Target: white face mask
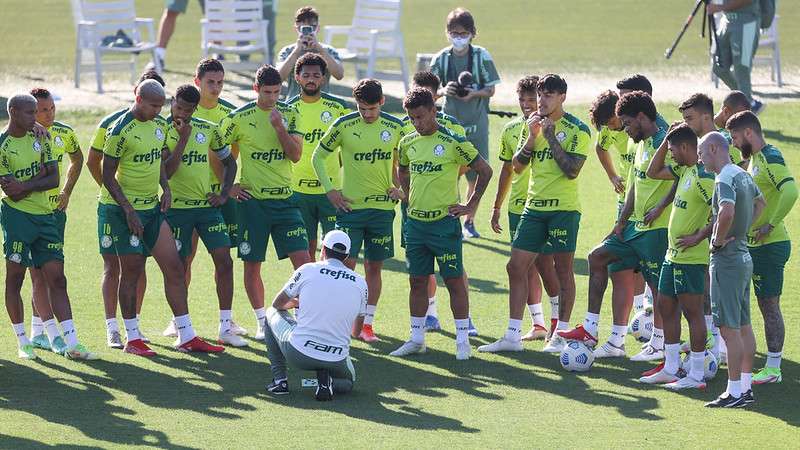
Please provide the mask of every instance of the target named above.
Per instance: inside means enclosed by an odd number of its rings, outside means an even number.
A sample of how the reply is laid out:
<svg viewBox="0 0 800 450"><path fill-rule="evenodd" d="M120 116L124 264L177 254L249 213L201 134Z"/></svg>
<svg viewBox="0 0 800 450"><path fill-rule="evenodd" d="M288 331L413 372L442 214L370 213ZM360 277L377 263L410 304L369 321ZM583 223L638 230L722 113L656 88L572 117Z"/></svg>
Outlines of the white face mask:
<svg viewBox="0 0 800 450"><path fill-rule="evenodd" d="M460 51L464 49L469 45L471 40L471 36L466 38L458 37L448 36L448 39L456 51Z"/></svg>

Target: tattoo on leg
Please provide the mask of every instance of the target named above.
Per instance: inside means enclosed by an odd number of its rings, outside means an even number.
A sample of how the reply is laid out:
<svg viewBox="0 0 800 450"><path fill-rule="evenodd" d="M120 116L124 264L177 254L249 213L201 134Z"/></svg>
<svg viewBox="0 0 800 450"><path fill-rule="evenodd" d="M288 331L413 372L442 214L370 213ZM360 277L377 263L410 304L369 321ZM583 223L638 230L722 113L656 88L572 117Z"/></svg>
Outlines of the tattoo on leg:
<svg viewBox="0 0 800 450"><path fill-rule="evenodd" d="M785 335L785 328L779 302L780 297L773 297L764 299L758 299L759 306L761 310L764 321L765 334L768 352L778 352L782 351Z"/></svg>

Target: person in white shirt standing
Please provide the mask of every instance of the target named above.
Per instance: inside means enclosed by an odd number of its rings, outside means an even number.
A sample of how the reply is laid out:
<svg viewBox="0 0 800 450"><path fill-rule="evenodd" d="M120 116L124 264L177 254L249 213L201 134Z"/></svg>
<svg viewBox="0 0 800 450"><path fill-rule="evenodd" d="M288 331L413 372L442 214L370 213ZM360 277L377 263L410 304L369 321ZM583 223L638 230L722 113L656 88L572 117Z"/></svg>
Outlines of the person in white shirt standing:
<svg viewBox="0 0 800 450"><path fill-rule="evenodd" d="M324 236L322 243L321 261L305 264L298 268L275 298L271 307L267 310L266 323L270 331L265 336L273 379L266 389L273 394L288 394L287 364L302 370L315 370L317 375L316 399L322 401L332 400L333 393L345 393L352 390L355 379L355 372L349 353L352 326L357 317L365 314L368 291L366 281L363 277L345 266L344 261L349 255L351 241L348 235L340 230L332 230ZM289 312L290 308L296 308L296 318Z"/></svg>

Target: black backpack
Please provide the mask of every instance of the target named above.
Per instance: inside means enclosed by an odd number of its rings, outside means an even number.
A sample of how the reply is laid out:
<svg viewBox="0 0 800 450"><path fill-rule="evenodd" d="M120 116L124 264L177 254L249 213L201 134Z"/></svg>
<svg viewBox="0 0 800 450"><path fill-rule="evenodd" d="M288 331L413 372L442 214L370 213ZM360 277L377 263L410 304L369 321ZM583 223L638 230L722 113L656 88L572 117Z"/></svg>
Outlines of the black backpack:
<svg viewBox="0 0 800 450"><path fill-rule="evenodd" d="M760 0L760 13L761 23L760 27L763 29L767 29L772 25L776 12L776 0Z"/></svg>

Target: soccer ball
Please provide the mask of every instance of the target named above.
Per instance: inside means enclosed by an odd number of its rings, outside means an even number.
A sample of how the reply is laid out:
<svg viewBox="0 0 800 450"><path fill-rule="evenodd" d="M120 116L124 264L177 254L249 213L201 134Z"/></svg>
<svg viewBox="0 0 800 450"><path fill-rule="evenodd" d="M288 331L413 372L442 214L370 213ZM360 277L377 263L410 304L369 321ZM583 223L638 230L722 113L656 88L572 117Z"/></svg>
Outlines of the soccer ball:
<svg viewBox="0 0 800 450"><path fill-rule="evenodd" d="M638 340L644 342L648 341L652 334L654 324L653 319L653 313L646 310L641 310L635 314L629 326L629 333L634 336Z"/></svg>
<svg viewBox="0 0 800 450"><path fill-rule="evenodd" d="M712 352L705 350L704 367L704 380L706 381L710 380L714 378L719 368L719 364L716 358ZM686 353L686 354L682 362L682 367L684 371L688 373L690 369L690 353Z"/></svg>
<svg viewBox="0 0 800 450"><path fill-rule="evenodd" d="M589 370L593 364L594 358L593 351L583 343L578 341L569 341L564 348L560 355L560 361L563 368L572 372L584 372Z"/></svg>

